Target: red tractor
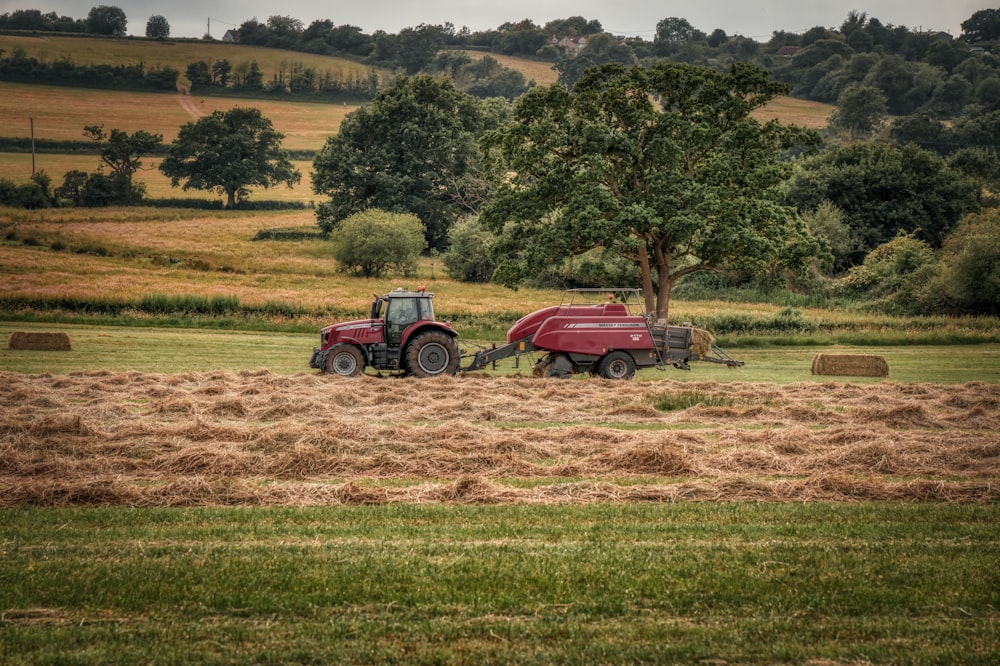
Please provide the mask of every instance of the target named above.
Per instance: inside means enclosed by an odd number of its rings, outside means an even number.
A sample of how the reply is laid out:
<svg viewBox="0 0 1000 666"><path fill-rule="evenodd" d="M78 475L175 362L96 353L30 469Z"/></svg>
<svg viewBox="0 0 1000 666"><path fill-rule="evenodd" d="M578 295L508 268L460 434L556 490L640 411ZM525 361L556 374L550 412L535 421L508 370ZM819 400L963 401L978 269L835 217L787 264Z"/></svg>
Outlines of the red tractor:
<svg viewBox="0 0 1000 666"><path fill-rule="evenodd" d="M433 295L420 289L415 292L398 289L381 297L376 294L369 319L345 322L329 326L321 330L321 347L315 348L309 366L342 376L360 376L368 366L378 370L424 377L456 374L461 357L456 342L458 334L449 323L436 321L432 304Z"/></svg>

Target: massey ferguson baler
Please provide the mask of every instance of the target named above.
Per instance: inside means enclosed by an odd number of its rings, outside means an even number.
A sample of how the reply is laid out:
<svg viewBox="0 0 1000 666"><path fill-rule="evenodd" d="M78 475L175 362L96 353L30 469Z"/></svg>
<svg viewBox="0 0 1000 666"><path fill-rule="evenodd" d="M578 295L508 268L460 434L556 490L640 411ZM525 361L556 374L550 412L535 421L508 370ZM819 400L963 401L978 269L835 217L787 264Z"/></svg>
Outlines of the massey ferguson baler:
<svg viewBox="0 0 1000 666"><path fill-rule="evenodd" d="M716 356L694 353L695 329L690 326L673 326L655 323L642 312L639 290L634 289L570 289L562 304L541 309L518 320L508 331L506 345L477 352L465 370L476 370L503 359L533 352L545 352L544 356L534 366L537 374L548 377L567 377L576 373L589 373L610 379L630 379L638 368L672 365L677 368L688 369L690 360L706 360L734 366L743 365L710 344ZM599 303L579 303L595 296L608 296L608 301Z"/></svg>

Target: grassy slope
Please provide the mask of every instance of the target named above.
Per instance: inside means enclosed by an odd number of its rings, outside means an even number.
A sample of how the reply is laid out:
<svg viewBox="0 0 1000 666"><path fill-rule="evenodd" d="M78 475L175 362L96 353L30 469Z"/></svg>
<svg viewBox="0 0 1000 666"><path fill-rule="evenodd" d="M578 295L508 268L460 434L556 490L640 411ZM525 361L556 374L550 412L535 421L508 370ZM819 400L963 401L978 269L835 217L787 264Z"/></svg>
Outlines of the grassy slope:
<svg viewBox="0 0 1000 666"><path fill-rule="evenodd" d="M103 123L106 129L115 128L130 132L141 129L163 135L165 142L175 139L180 126L195 119L183 106L177 93L141 93L20 84L0 82L0 136L29 137L31 130L30 118L34 118L35 138L59 140L83 140L83 126ZM260 109L286 137L282 147L292 150L318 150L329 136L336 134L343 119L354 108L340 104L298 103L236 98L217 98L194 96L189 99L203 115L216 110L227 110L236 106L252 106Z"/></svg>
<svg viewBox="0 0 1000 666"><path fill-rule="evenodd" d="M111 39L49 35L43 36L24 36L0 34L0 48L10 55L17 47L23 49L27 55L49 63L66 58L77 64L133 64L141 62L149 69L169 66L181 72L180 83L188 84L185 74L188 64L202 60L210 64L216 61L226 59L235 67L255 60L262 70L264 80L268 82L279 70L287 72L292 65L314 68L320 74L329 73L337 79L367 78L371 70L368 66L346 58L313 54L214 41L187 40L173 41L160 41L140 39ZM388 73L380 71L383 76Z"/></svg>
<svg viewBox="0 0 1000 666"><path fill-rule="evenodd" d="M309 309L361 315L368 310L371 291L385 292L396 286L422 283L437 294L438 309L444 316L494 318L502 331L517 316L560 300L560 292L526 289L515 292L499 286L462 283L448 279L439 259L426 259L415 278L395 276L373 281L354 278L338 271L327 240L251 241L258 230L281 227L315 231L315 219L312 211L242 213L241 212L129 209L4 211L0 228L0 248L3 295L33 298L99 298L133 303L150 294L231 295L253 305L279 300ZM824 324L827 330L871 331L874 338L889 332L905 338L934 330L944 334L996 330L996 319L897 318L843 311L802 309L806 319ZM781 309L774 305L676 301L671 309L674 321L693 320L723 314L772 317Z"/></svg>

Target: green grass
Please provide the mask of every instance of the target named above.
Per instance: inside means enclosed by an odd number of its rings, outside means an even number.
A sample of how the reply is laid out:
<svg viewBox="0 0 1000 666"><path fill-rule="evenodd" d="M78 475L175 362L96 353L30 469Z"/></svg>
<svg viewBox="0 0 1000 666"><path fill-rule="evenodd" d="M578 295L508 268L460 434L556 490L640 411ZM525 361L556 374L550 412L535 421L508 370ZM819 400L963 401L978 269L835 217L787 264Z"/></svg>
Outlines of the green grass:
<svg viewBox="0 0 1000 666"><path fill-rule="evenodd" d="M288 509L0 509L0 661L7 663L269 662L296 663L699 663L804 663L810 661L930 664L985 664L1000 660L996 629L1000 599L1000 507L932 504L718 504L600 506L402 506Z"/></svg>
<svg viewBox="0 0 1000 666"><path fill-rule="evenodd" d="M252 370L265 368L278 375L312 371L307 366L313 347L319 344L318 328L308 333L272 332L90 325L0 321L0 370L33 373L47 372L57 374L84 370L135 371L165 373L222 370ZM692 371L647 369L636 374L640 381L734 381L784 383L817 381L884 382L884 378L856 377L820 377L809 374L813 356L819 352L883 354L891 367L889 381L908 383L930 383L953 384L975 381L1000 383L1000 344L960 346L864 347L829 346L825 347L767 347L729 350L736 357L746 362L746 367L735 369L704 362L692 363ZM6 340L17 330L38 331L65 331L71 337L72 352L16 351L6 349ZM516 369L511 358L485 373L530 375L532 361L527 356ZM213 300L195 299L194 305L212 308ZM178 315L176 323L180 326L198 317ZM459 341L472 353L477 342L463 339Z"/></svg>

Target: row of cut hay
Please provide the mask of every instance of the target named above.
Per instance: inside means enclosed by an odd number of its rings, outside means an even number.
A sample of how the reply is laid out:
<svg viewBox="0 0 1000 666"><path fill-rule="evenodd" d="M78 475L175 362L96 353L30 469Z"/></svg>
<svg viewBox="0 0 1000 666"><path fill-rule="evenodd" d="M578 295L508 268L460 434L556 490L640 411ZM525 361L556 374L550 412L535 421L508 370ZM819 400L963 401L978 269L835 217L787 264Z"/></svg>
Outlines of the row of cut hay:
<svg viewBox="0 0 1000 666"><path fill-rule="evenodd" d="M838 354L820 353L815 356L812 362L811 374L816 375L889 377L889 366L884 357L879 355L851 354Z"/></svg>
<svg viewBox="0 0 1000 666"><path fill-rule="evenodd" d="M956 439L918 408L913 417L885 423L873 422L871 413L859 409L847 415L832 410L827 420L808 425L792 422L758 429L711 421L695 429L646 428L637 430L595 426L556 425L540 428L498 426L488 422L406 423L372 423L362 415L312 417L295 422L263 423L238 420L183 419L110 407L95 412L86 406L67 405L51 415L32 409L11 409L0 416L0 436L4 453L0 470L11 476L108 476L137 473L153 478L198 475L291 479L363 477L389 479L435 479L465 474L526 478L558 476L712 476L729 473L797 475L835 471L913 476L934 475L957 477L994 476L1000 468L1000 447L991 428L966 428ZM985 426L997 423L983 416ZM111 413L116 423L106 423Z"/></svg>
<svg viewBox="0 0 1000 666"><path fill-rule="evenodd" d="M108 495L117 486L121 503L166 502L151 496L169 485L175 492L169 503L247 503L280 501L260 488L280 488L285 503L299 503L304 491L364 495L367 501L404 501L402 491L371 489L385 484L423 489L412 501L475 501L477 483L454 485L461 479L484 479L504 491L499 499L488 493L480 501L543 501L527 491L512 492L504 481L524 479L556 496L567 486L555 479L582 480L570 500L603 495L583 493L588 484L609 488L624 498L666 497L660 488L711 488L711 494L687 490L693 499L780 495L780 488L791 488L788 497L809 499L803 479L843 478L852 481L921 489L917 497L941 497L933 484L948 488L994 484L1000 475L1000 388L992 385L940 386L766 385L693 383L693 390L711 398L741 401L750 394L767 404L744 409L692 408L666 413L648 409L655 397L673 389L658 383L562 382L509 378L467 382L457 377L431 381L365 379L353 382L311 375L280 377L264 372L161 376L132 373L85 373L57 377L0 373L0 503L115 503ZM534 405L531 413L553 415L544 422L526 422L518 409L525 401ZM892 494L855 488L841 496ZM87 499L90 483L101 489L96 500ZM324 501L352 502L338 495ZM165 400L148 397L159 389ZM245 484L257 493L237 492Z"/></svg>
<svg viewBox="0 0 1000 666"><path fill-rule="evenodd" d="M965 417L985 416L976 427L988 427L1000 406L1000 389L995 385L975 383L962 386L866 385L827 383L780 386L743 383L685 382L682 386L666 382L613 383L599 380L555 382L513 377L457 377L432 380L361 378L354 381L309 374L285 377L268 374L202 373L166 376L114 373L43 377L1 373L0 406L13 407L60 405L68 401L146 410L143 416L155 420L189 420L196 417L211 422L295 421L325 415L336 417L360 414L379 421L443 423L457 421L544 424L642 424L653 425L712 422L717 419L739 417L743 423L760 425L853 420L856 413L863 413L867 419L906 426L963 427ZM680 391L696 396L690 409L666 412L653 408L657 398Z"/></svg>
<svg viewBox="0 0 1000 666"><path fill-rule="evenodd" d="M118 506L151 507L206 506L294 506L407 504L418 503L506 504L582 504L604 502L764 502L923 501L962 503L994 503L1000 500L1000 487L995 483L937 480L890 481L842 475L827 475L796 480L751 480L740 477L703 480L667 485L628 485L592 481L536 485L530 488L516 487L478 476L465 475L451 481L425 483L400 487L371 486L357 479L338 484L265 483L255 479L219 479L192 477L157 485L133 483L118 478L109 482L47 480L13 486L0 485L0 506Z"/></svg>

